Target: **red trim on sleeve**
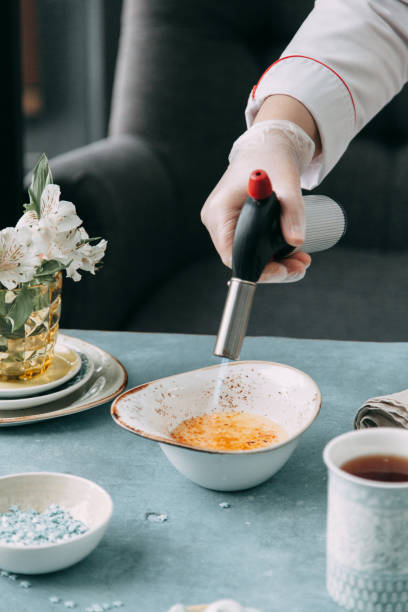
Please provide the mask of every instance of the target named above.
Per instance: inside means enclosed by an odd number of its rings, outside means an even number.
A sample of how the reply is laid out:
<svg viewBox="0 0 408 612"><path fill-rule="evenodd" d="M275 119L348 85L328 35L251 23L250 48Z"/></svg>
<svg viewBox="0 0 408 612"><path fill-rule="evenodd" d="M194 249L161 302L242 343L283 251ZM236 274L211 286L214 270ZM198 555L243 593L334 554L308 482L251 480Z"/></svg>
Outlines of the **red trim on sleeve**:
<svg viewBox="0 0 408 612"><path fill-rule="evenodd" d="M316 62L329 69L332 73L336 75L345 87L350 97L354 112L354 118L356 121L356 108L354 100L350 89L347 84L344 80L336 71L326 64L321 61L314 58L302 55L290 55L279 59L270 65L264 72L258 81L258 83L253 87L252 92L252 98L254 99L256 91L258 87L260 82L267 72L274 66L278 63L285 59L298 58L308 59Z"/></svg>

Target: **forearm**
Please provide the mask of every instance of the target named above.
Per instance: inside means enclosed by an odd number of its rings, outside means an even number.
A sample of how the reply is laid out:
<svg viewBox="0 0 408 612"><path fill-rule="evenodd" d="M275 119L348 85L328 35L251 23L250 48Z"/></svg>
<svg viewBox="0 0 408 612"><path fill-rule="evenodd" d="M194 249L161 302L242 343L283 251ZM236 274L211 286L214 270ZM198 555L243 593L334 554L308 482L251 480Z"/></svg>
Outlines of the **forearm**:
<svg viewBox="0 0 408 612"><path fill-rule="evenodd" d="M381 0L320 0L279 59L266 70L251 92L246 112L247 123L249 128L269 98L279 95L296 99L306 107L316 122L321 142L321 151L302 175L302 187L309 189L315 187L328 173L337 162L354 136L401 88L408 79L408 1L390 0L386 3Z"/></svg>
<svg viewBox="0 0 408 612"><path fill-rule="evenodd" d="M287 120L296 124L304 130L314 142L315 146L315 156L319 155L321 151L321 145L319 132L315 121L312 115L302 103L290 96L277 94L268 97L263 103L253 122L255 123L267 120Z"/></svg>

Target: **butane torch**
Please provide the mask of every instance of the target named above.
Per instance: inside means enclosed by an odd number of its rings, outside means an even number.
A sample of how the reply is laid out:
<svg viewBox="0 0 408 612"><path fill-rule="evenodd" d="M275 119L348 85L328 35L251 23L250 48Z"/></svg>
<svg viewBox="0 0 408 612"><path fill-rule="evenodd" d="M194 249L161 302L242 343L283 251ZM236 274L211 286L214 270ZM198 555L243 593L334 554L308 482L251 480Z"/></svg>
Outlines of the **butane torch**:
<svg viewBox="0 0 408 612"><path fill-rule="evenodd" d="M248 189L249 195L242 208L235 231L232 254L232 275L214 350L215 355L235 360L239 358L247 327L257 283L267 263L273 259L278 260L289 255L297 249L286 242L281 231L281 208L266 172L262 170L254 170L250 175ZM304 244L300 247L302 251L310 253L329 249L339 241L346 229L346 220L343 208L327 196L313 195L304 197L305 210L306 232Z"/></svg>

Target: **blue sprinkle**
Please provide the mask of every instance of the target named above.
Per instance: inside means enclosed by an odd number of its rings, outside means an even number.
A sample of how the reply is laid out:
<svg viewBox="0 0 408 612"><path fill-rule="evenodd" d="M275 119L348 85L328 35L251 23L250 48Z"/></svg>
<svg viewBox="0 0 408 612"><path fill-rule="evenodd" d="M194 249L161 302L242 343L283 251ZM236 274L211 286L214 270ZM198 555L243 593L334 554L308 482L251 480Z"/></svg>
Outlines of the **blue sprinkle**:
<svg viewBox="0 0 408 612"><path fill-rule="evenodd" d="M31 587L31 583L30 582L26 580L22 580L21 582L20 580L19 586L23 588L27 589Z"/></svg>
<svg viewBox="0 0 408 612"><path fill-rule="evenodd" d="M69 600L64 602L64 606L68 608L74 608L78 605L73 601Z"/></svg>
<svg viewBox="0 0 408 612"><path fill-rule="evenodd" d="M1 570L0 573L0 575L4 577L8 577L9 576L9 572L4 570Z"/></svg>
<svg viewBox="0 0 408 612"><path fill-rule="evenodd" d="M13 574L9 574L8 578L13 581L16 581L17 577L17 575Z"/></svg>
<svg viewBox="0 0 408 612"><path fill-rule="evenodd" d="M64 510L56 504L52 504L40 513L33 509L21 510L18 505L11 505L7 513L0 513L0 542L10 543L20 545L39 545L58 542L67 540L84 533L88 531L88 527L80 521L73 518L70 513Z"/></svg>
<svg viewBox="0 0 408 612"><path fill-rule="evenodd" d="M60 597L56 596L53 596L49 597L49 599L50 602L56 604L54 603L59 603L61 601Z"/></svg>
<svg viewBox="0 0 408 612"><path fill-rule="evenodd" d="M145 515L145 519L151 521L151 522L162 523L168 520L168 515L164 514L160 514L155 512L146 512Z"/></svg>
<svg viewBox="0 0 408 612"><path fill-rule="evenodd" d="M219 507L223 509L230 508L231 508L231 504L227 502L221 502L220 504L219 502Z"/></svg>

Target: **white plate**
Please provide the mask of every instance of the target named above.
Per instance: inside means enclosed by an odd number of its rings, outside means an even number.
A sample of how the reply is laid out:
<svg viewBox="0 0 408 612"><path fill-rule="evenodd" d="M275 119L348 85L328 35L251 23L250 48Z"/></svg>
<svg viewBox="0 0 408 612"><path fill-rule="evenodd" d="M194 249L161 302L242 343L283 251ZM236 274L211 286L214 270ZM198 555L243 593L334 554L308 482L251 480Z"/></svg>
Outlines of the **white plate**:
<svg viewBox="0 0 408 612"><path fill-rule="evenodd" d="M74 392L46 405L16 410L0 410L0 427L7 426L23 425L73 414L87 410L95 406L108 402L114 398L125 388L127 381L127 372L121 363L114 357L102 349L81 339L68 336L64 334L59 334L59 340L74 350L87 356L94 365L94 371L89 380Z"/></svg>
<svg viewBox="0 0 408 612"><path fill-rule="evenodd" d="M63 385L56 390L52 390L47 393L30 397L26 397L13 399L11 398L0 400L0 411L5 410L19 410L47 404L74 392L87 382L93 374L94 368L94 363L85 353L79 354L81 362L80 368L76 375Z"/></svg>
<svg viewBox="0 0 408 612"><path fill-rule="evenodd" d="M81 367L81 359L78 353L73 347L67 346L63 343L59 336L55 349L55 355L51 364L44 373L36 376L29 380L0 381L0 398L15 399L13 398L32 396L44 393L49 390L62 385L75 376Z"/></svg>

